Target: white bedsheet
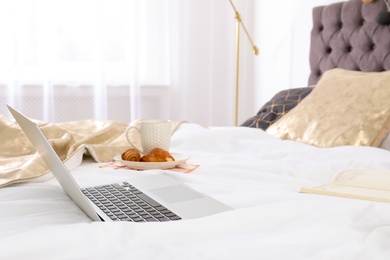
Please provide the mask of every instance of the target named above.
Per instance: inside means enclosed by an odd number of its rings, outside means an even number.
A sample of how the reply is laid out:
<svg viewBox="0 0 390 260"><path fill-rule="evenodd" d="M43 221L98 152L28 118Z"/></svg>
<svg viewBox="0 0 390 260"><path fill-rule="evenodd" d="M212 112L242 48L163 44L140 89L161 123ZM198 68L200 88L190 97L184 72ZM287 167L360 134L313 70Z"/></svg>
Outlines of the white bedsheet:
<svg viewBox="0 0 390 260"><path fill-rule="evenodd" d="M192 187L229 205L236 210L198 219L159 223L132 223L124 222L104 223L92 222L64 193L54 178L42 183L26 183L14 185L0 189L0 259L222 259L390 259L390 204L299 193L301 186L322 184L329 181L334 173L347 168L362 167L381 169L390 169L390 152L382 149L369 147L343 147L322 149L295 142L278 140L260 130L240 127L223 127L207 129L194 124L183 124L173 136L171 151L191 155L190 163L201 164L199 168L189 174L168 171L164 172L181 180ZM161 174L157 170L140 172L97 167L100 165L88 160L71 172L81 187L117 181L145 174Z"/></svg>

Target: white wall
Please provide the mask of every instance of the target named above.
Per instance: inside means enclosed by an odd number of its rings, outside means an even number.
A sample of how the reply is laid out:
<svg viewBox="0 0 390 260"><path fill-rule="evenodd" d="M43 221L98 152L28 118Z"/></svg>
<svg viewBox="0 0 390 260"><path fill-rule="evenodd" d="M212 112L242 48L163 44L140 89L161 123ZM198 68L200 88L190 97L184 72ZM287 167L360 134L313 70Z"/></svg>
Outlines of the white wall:
<svg viewBox="0 0 390 260"><path fill-rule="evenodd" d="M257 57L253 57L254 69L253 80L254 94L241 97L247 99L253 98L252 107L245 107L240 110L240 122L256 113L261 106L280 90L307 86L308 79L310 71L309 62L310 33L312 26L312 7L338 2L341 0L318 0L278 1L254 0L254 26L253 37L260 50L260 55Z"/></svg>

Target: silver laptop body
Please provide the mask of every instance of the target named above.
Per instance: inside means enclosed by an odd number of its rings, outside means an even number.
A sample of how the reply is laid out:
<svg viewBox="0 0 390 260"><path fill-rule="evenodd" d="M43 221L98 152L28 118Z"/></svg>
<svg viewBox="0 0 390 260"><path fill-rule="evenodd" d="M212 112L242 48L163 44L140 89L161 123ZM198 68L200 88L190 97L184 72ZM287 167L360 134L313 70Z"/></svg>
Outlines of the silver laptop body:
<svg viewBox="0 0 390 260"><path fill-rule="evenodd" d="M124 182L81 189L78 185L49 142L37 124L33 122L25 116L7 104L9 110L38 152L66 193L85 213L89 218L95 221L134 221L138 222L151 221L162 221L197 218L206 216L233 209L228 206L204 194L200 193L185 185L176 179L162 173L134 178L128 180ZM106 193L110 195L110 189L118 189L111 193L124 192L118 198L112 199L107 199ZM94 197L96 194L108 203L104 204L100 199ZM160 216L161 212L165 212L164 218ZM141 213L140 206L146 209ZM111 212L111 208L116 211L115 215ZM130 216L137 216L131 219ZM135 194L129 194L134 191ZM106 209L110 206L110 210ZM157 214L154 210L158 210Z"/></svg>

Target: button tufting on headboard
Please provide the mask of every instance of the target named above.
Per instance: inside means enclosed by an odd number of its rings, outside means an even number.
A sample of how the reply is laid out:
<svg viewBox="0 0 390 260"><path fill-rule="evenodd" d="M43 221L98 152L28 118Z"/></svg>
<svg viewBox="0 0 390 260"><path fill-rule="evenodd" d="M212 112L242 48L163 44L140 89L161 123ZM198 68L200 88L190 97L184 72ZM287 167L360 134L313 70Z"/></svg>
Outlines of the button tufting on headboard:
<svg viewBox="0 0 390 260"><path fill-rule="evenodd" d="M376 20L379 13L387 9L383 1L377 1L370 3L364 3L360 0L349 0L349 1L331 4L326 6L321 6L313 8L313 28L311 34L310 61L311 72L308 84L315 85L325 71L337 67L351 70L370 71L377 71L390 70L390 25L379 25Z"/></svg>

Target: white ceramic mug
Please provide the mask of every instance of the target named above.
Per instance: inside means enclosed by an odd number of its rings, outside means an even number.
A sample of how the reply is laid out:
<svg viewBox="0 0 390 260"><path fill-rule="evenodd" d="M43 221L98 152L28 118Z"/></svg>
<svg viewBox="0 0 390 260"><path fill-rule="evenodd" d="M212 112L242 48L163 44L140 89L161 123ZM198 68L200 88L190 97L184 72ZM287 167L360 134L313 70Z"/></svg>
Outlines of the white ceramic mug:
<svg viewBox="0 0 390 260"><path fill-rule="evenodd" d="M141 154L145 154L155 148L160 148L169 151L171 139L172 132L171 127L171 120L139 120L139 127L135 126L131 126L127 128L126 133L126 138L130 145L137 149ZM135 146L136 141L131 139L129 136L129 132L133 130L138 131L140 136L141 148Z"/></svg>

